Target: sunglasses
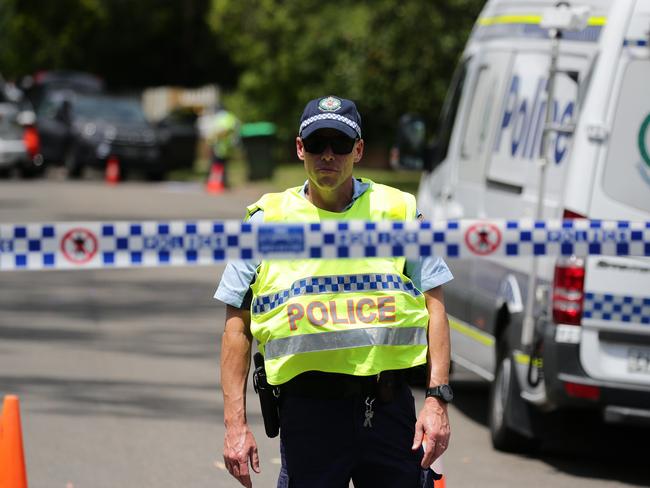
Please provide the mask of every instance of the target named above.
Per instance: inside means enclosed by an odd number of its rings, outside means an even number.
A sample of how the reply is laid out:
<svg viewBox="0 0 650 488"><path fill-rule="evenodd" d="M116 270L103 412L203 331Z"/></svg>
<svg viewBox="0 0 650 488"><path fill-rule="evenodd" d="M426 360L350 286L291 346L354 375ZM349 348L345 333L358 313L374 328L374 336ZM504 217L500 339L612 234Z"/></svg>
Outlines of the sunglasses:
<svg viewBox="0 0 650 488"><path fill-rule="evenodd" d="M345 136L325 137L326 136L313 135L302 140L304 148L308 153L317 154L323 153L326 149L329 146L334 154L343 155L348 154L353 150L356 139Z"/></svg>

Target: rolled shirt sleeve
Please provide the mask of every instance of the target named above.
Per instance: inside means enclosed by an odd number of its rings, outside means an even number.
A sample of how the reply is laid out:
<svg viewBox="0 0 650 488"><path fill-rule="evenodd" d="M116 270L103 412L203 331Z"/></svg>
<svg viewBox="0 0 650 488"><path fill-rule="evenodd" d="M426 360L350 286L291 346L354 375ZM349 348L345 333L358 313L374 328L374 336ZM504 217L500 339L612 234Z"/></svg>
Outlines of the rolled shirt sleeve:
<svg viewBox="0 0 650 488"><path fill-rule="evenodd" d="M412 281L416 288L423 292L427 291L444 284L452 280L453 276L447 265L443 259L435 256L422 257L416 260L406 260L405 273ZM420 211L416 209L416 218L421 220L422 216Z"/></svg>
<svg viewBox="0 0 650 488"><path fill-rule="evenodd" d="M221 280L215 293L214 298L234 307L238 308L242 308L251 284L255 281L257 269L259 265L259 261L244 260L231 260L228 263L222 275ZM249 222L259 223L263 222L263 211L256 211L250 218Z"/></svg>
<svg viewBox="0 0 650 488"><path fill-rule="evenodd" d="M425 257L417 260L407 260L406 265L405 273L412 281L416 288L423 292L425 292L436 287L444 284L452 280L453 276L445 262L442 258L436 257Z"/></svg>

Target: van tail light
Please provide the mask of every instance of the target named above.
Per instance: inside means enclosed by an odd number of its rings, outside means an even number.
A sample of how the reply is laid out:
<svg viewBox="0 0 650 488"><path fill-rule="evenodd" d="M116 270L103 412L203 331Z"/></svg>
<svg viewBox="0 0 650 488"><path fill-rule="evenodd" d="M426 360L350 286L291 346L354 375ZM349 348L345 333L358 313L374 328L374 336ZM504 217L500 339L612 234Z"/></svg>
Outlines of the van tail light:
<svg viewBox="0 0 650 488"><path fill-rule="evenodd" d="M583 311L584 287L584 279L585 275L584 260L580 258L572 257L571 258L561 259L556 263L554 277L552 295L552 313L554 322L557 323L573 325L580 325Z"/></svg>
<svg viewBox="0 0 650 488"><path fill-rule="evenodd" d="M584 399L597 401L600 397L600 388L597 386L587 385L569 382L564 382L564 388L567 395L576 398L580 398Z"/></svg>
<svg viewBox="0 0 650 488"><path fill-rule="evenodd" d="M566 209L564 209L562 218L566 220L580 219L584 219L588 217L573 211Z"/></svg>
<svg viewBox="0 0 650 488"><path fill-rule="evenodd" d="M28 153L31 158L35 158L39 154L40 150L40 142L38 132L34 126L29 126L25 128L23 135L23 140Z"/></svg>

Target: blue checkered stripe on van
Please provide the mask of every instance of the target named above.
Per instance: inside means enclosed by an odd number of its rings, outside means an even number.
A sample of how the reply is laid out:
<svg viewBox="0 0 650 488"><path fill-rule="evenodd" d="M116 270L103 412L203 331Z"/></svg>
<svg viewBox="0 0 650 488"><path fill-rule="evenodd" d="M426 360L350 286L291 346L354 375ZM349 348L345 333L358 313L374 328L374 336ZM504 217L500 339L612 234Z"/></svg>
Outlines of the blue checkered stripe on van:
<svg viewBox="0 0 650 488"><path fill-rule="evenodd" d="M623 322L626 323L638 323L650 325L650 297L642 297L624 296L602 293L587 292L584 297L583 318L588 319Z"/></svg>
<svg viewBox="0 0 650 488"><path fill-rule="evenodd" d="M251 311L255 314L266 313L286 303L290 298L299 296L332 293L365 291L394 290L405 292L416 297L422 293L409 281L405 282L398 274L358 274L354 275L340 275L311 277L295 281L290 288L279 292L258 297L253 302Z"/></svg>

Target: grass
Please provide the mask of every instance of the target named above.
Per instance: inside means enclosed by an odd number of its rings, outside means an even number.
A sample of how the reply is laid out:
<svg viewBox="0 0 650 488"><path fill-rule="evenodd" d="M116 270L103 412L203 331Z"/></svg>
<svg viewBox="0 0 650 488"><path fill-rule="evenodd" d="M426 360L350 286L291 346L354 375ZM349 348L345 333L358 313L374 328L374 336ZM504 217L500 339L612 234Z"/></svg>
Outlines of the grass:
<svg viewBox="0 0 650 488"><path fill-rule="evenodd" d="M234 160L228 166L228 181L230 186L236 189L246 186L257 185L262 185L269 191L280 191L293 186L301 185L306 178L303 166L299 161L281 164L276 167L272 180L249 182L247 178L247 163L243 160ZM386 169L368 168L361 166L354 173L356 177L366 177L378 183L383 183L413 194L417 192L421 172ZM196 169L175 171L169 174L169 179L176 181L205 181L208 173L207 163L204 159L195 164Z"/></svg>

